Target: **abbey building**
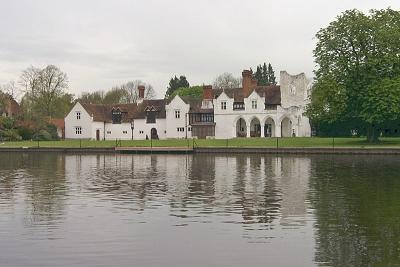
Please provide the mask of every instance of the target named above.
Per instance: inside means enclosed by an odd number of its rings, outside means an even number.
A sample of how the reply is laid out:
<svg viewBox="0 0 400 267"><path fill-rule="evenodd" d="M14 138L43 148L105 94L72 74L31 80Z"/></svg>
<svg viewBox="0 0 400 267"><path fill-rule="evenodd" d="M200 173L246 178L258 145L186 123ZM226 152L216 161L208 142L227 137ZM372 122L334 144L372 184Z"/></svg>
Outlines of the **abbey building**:
<svg viewBox="0 0 400 267"><path fill-rule="evenodd" d="M280 72L280 85L266 86L258 86L251 72L245 69L242 73L242 88L214 89L210 86L203 86L203 94L201 98L195 98L176 96L172 100L158 99L144 100L144 87L139 86L139 102L131 104L99 105L97 104L77 103L65 118L65 135L66 139L121 140L183 138L211 138L222 139L240 137L304 137L312 135L308 118L303 115L305 108L309 101L310 87L310 82L303 73L296 75L291 75L284 71Z"/></svg>

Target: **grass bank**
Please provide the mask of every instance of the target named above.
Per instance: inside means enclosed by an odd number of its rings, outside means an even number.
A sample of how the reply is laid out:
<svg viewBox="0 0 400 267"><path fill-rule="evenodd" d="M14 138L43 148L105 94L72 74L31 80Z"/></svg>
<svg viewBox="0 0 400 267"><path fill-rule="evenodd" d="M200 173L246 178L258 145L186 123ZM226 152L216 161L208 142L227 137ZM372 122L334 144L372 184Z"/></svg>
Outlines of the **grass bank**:
<svg viewBox="0 0 400 267"><path fill-rule="evenodd" d="M381 138L379 143L372 144L368 143L365 138L329 138L313 137L301 138L245 138L223 139L179 139L157 140L112 140L102 141L80 140L44 141L29 141L7 142L0 142L0 148L20 148L25 147L60 148L95 148L122 147L174 147L247 147L300 148L304 147L321 148L337 147L360 148L387 147L400 147L400 137L389 138Z"/></svg>

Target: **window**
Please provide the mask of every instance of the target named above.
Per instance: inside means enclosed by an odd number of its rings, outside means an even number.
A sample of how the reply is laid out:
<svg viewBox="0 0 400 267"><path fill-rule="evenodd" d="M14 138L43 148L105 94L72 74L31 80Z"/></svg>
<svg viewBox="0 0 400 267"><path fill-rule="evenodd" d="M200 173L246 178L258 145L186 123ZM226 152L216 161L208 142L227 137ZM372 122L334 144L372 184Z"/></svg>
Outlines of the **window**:
<svg viewBox="0 0 400 267"><path fill-rule="evenodd" d="M75 132L77 135L81 135L82 133L82 127L75 127Z"/></svg>
<svg viewBox="0 0 400 267"><path fill-rule="evenodd" d="M107 131L107 134L111 134L111 131Z"/></svg>
<svg viewBox="0 0 400 267"><path fill-rule="evenodd" d="M123 131L123 134L127 134L127 131Z"/></svg>
<svg viewBox="0 0 400 267"><path fill-rule="evenodd" d="M245 108L245 106L243 102L234 102L233 105L233 110L244 110Z"/></svg>
<svg viewBox="0 0 400 267"><path fill-rule="evenodd" d="M222 110L226 110L226 101L222 101L221 104L221 108Z"/></svg>
<svg viewBox="0 0 400 267"><path fill-rule="evenodd" d="M184 127L178 127L177 130L177 132L184 132Z"/></svg>
<svg viewBox="0 0 400 267"><path fill-rule="evenodd" d="M79 120L81 119L81 113L82 112L78 111L76 113L76 119Z"/></svg>
<svg viewBox="0 0 400 267"><path fill-rule="evenodd" d="M156 123L156 112L154 111L148 111L147 114L146 123Z"/></svg>
<svg viewBox="0 0 400 267"><path fill-rule="evenodd" d="M122 113L120 109L118 108L113 108L112 111L112 123L115 124L121 124L122 118Z"/></svg>
<svg viewBox="0 0 400 267"><path fill-rule="evenodd" d="M175 118L179 119L180 117L180 110L175 110Z"/></svg>
<svg viewBox="0 0 400 267"><path fill-rule="evenodd" d="M257 100L252 100L252 109L257 109Z"/></svg>
<svg viewBox="0 0 400 267"><path fill-rule="evenodd" d="M192 130L191 127L188 127L188 131L190 132Z"/></svg>
<svg viewBox="0 0 400 267"><path fill-rule="evenodd" d="M143 131L139 131L139 134L143 134L145 132Z"/></svg>

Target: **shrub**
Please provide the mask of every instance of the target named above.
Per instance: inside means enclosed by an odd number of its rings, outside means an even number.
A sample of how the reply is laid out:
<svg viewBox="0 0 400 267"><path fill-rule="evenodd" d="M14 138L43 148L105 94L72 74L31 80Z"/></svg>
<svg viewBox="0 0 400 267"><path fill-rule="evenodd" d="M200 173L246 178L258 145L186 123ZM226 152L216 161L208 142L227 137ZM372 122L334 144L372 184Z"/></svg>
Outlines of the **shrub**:
<svg viewBox="0 0 400 267"><path fill-rule="evenodd" d="M13 119L9 117L4 117L0 116L0 128L7 129L12 129L14 125L15 122L14 119Z"/></svg>
<svg viewBox="0 0 400 267"><path fill-rule="evenodd" d="M18 130L19 135L20 135L23 140L30 140L32 139L34 134L34 130L28 127L22 126L21 126L17 128Z"/></svg>
<svg viewBox="0 0 400 267"><path fill-rule="evenodd" d="M3 130L0 130L0 140L9 141L18 141L22 139L20 135L19 135L17 130L15 129L7 129Z"/></svg>
<svg viewBox="0 0 400 267"><path fill-rule="evenodd" d="M33 140L38 141L48 141L52 140L52 138L51 134L47 131L43 129L41 130L40 130L36 133L33 135Z"/></svg>

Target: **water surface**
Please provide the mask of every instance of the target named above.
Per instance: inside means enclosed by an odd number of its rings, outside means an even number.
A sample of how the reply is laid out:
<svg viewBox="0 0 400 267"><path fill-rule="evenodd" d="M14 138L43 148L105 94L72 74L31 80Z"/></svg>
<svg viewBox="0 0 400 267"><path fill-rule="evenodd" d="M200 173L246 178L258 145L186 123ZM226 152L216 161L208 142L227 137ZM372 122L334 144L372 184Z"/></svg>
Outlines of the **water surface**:
<svg viewBox="0 0 400 267"><path fill-rule="evenodd" d="M341 266L395 265L400 263L400 158L395 156L319 156L199 155L80 155L49 153L0 153L0 266L310 266L314 265Z"/></svg>

